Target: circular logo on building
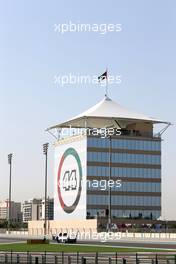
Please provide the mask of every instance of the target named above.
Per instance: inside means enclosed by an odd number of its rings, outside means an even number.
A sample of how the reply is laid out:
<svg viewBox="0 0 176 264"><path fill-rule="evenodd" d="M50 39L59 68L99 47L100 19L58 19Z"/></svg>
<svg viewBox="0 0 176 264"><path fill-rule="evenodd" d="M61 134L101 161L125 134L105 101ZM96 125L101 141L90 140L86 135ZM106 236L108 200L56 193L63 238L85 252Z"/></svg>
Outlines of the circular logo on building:
<svg viewBox="0 0 176 264"><path fill-rule="evenodd" d="M60 161L59 167L58 170L58 196L61 206L66 213L72 213L76 208L79 202L81 194L82 188L81 184L82 182L82 170L81 161L79 156L77 152L74 148L68 148L64 153Z"/></svg>

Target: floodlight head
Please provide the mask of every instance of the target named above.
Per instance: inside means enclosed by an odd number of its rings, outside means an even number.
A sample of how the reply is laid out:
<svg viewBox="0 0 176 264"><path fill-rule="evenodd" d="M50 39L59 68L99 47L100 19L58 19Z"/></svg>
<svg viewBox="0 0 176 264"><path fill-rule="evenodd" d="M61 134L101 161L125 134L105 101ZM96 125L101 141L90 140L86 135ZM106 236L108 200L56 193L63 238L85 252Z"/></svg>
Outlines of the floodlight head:
<svg viewBox="0 0 176 264"><path fill-rule="evenodd" d="M12 153L8 154L8 164L11 164L12 160Z"/></svg>
<svg viewBox="0 0 176 264"><path fill-rule="evenodd" d="M45 143L44 145L43 143L43 154L46 155L48 151L49 143Z"/></svg>

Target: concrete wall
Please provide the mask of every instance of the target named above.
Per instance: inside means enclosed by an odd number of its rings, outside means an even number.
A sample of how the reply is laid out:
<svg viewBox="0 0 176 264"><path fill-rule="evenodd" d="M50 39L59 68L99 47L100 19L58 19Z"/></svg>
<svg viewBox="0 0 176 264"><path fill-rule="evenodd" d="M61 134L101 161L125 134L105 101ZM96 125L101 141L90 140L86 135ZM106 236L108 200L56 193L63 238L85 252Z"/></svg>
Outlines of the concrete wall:
<svg viewBox="0 0 176 264"><path fill-rule="evenodd" d="M88 220L72 220L56 221L54 220L48 221L47 228L47 233L51 235L51 234L55 234L61 232L70 232L68 231L75 232L83 233L88 232L97 232L97 220L95 219L90 219ZM44 233L44 221L29 221L28 223L28 227L29 235L43 235Z"/></svg>

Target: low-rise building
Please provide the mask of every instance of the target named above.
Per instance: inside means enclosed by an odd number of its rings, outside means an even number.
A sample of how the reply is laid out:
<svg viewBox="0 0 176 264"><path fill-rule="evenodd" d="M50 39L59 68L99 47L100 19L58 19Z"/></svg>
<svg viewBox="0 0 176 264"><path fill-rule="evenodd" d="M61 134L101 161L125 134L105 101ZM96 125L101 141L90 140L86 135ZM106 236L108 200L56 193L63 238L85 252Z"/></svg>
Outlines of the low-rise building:
<svg viewBox="0 0 176 264"><path fill-rule="evenodd" d="M23 222L27 223L28 221L35 220L39 220L40 218L40 207L42 199L35 199L35 198L24 202L22 206L23 220Z"/></svg>
<svg viewBox="0 0 176 264"><path fill-rule="evenodd" d="M44 220L45 216L45 199L38 199L34 198L24 202L22 207L23 217L23 222L27 223L28 221L37 220ZM52 199L47 199L46 214L48 220L53 220L54 216L54 200Z"/></svg>
<svg viewBox="0 0 176 264"><path fill-rule="evenodd" d="M53 220L54 218L54 200L53 198L49 198L48 200L47 198L46 209L46 219L49 220ZM45 218L45 199L43 199L42 202L41 207L41 211L40 220L44 220Z"/></svg>
<svg viewBox="0 0 176 264"><path fill-rule="evenodd" d="M11 201L11 217L10 217L12 222L21 222L22 220L21 204L22 203L18 202ZM5 201L1 201L0 204L0 219L4 220L8 220L9 218L9 201L7 200Z"/></svg>

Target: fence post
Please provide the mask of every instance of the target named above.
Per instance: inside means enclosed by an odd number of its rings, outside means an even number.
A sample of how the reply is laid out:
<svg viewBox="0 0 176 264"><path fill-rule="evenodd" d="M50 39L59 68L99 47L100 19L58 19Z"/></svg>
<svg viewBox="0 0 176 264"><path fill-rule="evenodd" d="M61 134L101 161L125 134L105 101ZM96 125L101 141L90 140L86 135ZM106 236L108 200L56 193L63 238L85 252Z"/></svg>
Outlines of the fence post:
<svg viewBox="0 0 176 264"><path fill-rule="evenodd" d="M62 252L62 264L64 264L64 252Z"/></svg>
<svg viewBox="0 0 176 264"><path fill-rule="evenodd" d="M55 264L57 264L58 260L57 262L57 256L55 256Z"/></svg>
<svg viewBox="0 0 176 264"><path fill-rule="evenodd" d="M81 260L81 264L86 264L86 258L85 258L82 256Z"/></svg>
<svg viewBox="0 0 176 264"><path fill-rule="evenodd" d="M176 254L175 256L175 264L176 264Z"/></svg>
<svg viewBox="0 0 176 264"><path fill-rule="evenodd" d="M8 256L6 252L5 254L5 264L9 263L8 262Z"/></svg>
<svg viewBox="0 0 176 264"><path fill-rule="evenodd" d="M42 264L46 263L44 261L44 255L41 255L42 259Z"/></svg>
<svg viewBox="0 0 176 264"><path fill-rule="evenodd" d="M109 258L109 264L113 263L112 262L112 260L110 256Z"/></svg>
<svg viewBox="0 0 176 264"><path fill-rule="evenodd" d="M77 252L77 264L79 264L79 252Z"/></svg>
<svg viewBox="0 0 176 264"><path fill-rule="evenodd" d="M158 264L158 257L156 253L156 256L155 263Z"/></svg>
<svg viewBox="0 0 176 264"><path fill-rule="evenodd" d="M11 262L10 263L12 264L13 262L13 253L11 249Z"/></svg>
<svg viewBox="0 0 176 264"><path fill-rule="evenodd" d="M126 259L123 258L122 260L123 264L126 264Z"/></svg>
<svg viewBox="0 0 176 264"><path fill-rule="evenodd" d="M72 257L68 256L68 264L71 264L71 258Z"/></svg>
<svg viewBox="0 0 176 264"><path fill-rule="evenodd" d="M98 264L98 252L96 252L95 260L95 264Z"/></svg>
<svg viewBox="0 0 176 264"><path fill-rule="evenodd" d="M31 264L32 263L32 259L31 254L30 255L28 250L27 252L27 264Z"/></svg>
<svg viewBox="0 0 176 264"><path fill-rule="evenodd" d="M27 250L27 264L29 264L29 252Z"/></svg>
<svg viewBox="0 0 176 264"><path fill-rule="evenodd" d="M17 264L20 264L20 257L18 253L17 256Z"/></svg>
<svg viewBox="0 0 176 264"><path fill-rule="evenodd" d="M29 263L32 264L32 256L33 255L29 254Z"/></svg>
<svg viewBox="0 0 176 264"><path fill-rule="evenodd" d="M117 251L116 253L116 264L117 264Z"/></svg>
<svg viewBox="0 0 176 264"><path fill-rule="evenodd" d="M138 254L136 252L136 264L138 264L139 263Z"/></svg>
<svg viewBox="0 0 176 264"><path fill-rule="evenodd" d="M35 264L38 264L39 263L38 258L39 257L35 257Z"/></svg>

